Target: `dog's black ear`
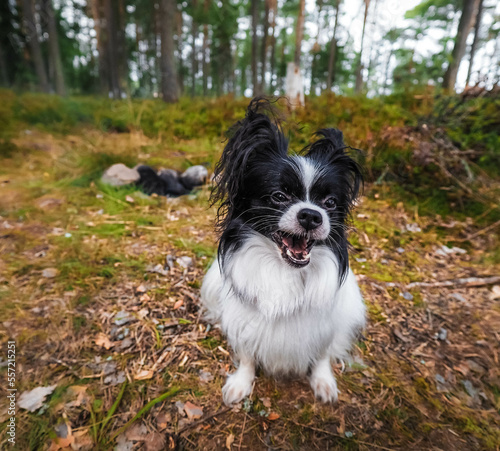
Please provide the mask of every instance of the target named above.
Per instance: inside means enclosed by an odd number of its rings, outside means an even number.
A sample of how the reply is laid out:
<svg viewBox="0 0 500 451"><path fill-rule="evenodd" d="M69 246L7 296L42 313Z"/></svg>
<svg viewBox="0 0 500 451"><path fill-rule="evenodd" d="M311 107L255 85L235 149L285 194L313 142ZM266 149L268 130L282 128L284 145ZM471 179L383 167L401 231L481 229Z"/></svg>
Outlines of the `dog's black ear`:
<svg viewBox="0 0 500 451"><path fill-rule="evenodd" d="M363 179L362 170L360 166L349 154L350 147L346 146L343 139L343 134L340 130L332 128L318 130L315 135L320 138L305 149L305 155L322 163L334 165L340 169L338 174L345 179L345 185L348 189L348 198L349 204L352 204L356 198L363 183Z"/></svg>
<svg viewBox="0 0 500 451"><path fill-rule="evenodd" d="M248 107L245 118L234 125L227 133L229 139L223 151L221 158L215 168L214 175L215 186L211 196L212 204L222 201L219 211L219 223L227 211L242 195L242 189L245 176L251 169L253 163L272 160L272 158L281 158L287 156L287 141L282 132L279 117L270 100L264 97L257 97L252 100Z"/></svg>

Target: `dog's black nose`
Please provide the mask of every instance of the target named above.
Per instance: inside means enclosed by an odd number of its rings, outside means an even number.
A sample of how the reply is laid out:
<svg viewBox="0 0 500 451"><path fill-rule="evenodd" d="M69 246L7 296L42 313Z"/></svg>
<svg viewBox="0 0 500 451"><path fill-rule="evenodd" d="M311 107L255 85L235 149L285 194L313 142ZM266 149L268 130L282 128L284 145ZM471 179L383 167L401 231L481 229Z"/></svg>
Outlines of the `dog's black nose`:
<svg viewBox="0 0 500 451"><path fill-rule="evenodd" d="M301 226L307 231L312 230L320 226L323 221L321 213L319 211L307 208L304 208L298 212L297 218Z"/></svg>

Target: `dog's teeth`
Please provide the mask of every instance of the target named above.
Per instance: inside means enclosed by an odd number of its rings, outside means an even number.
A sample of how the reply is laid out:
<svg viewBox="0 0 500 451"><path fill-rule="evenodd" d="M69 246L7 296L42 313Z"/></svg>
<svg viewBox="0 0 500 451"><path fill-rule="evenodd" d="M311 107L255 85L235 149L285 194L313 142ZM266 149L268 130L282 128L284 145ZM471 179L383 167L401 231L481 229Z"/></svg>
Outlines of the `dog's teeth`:
<svg viewBox="0 0 500 451"><path fill-rule="evenodd" d="M289 257L294 258L290 250L288 249L287 249L286 253Z"/></svg>

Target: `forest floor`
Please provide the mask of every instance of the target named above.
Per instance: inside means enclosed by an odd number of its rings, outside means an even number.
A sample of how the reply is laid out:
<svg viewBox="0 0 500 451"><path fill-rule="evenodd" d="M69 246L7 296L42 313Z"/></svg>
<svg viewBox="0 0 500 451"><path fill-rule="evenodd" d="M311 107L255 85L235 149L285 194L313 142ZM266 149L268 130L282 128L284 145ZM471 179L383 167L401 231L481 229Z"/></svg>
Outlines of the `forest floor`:
<svg viewBox="0 0 500 451"><path fill-rule="evenodd" d="M276 381L260 374L250 398L231 409L222 404L221 389L227 373L233 370L229 349L219 330L199 318L199 288L205 271L215 255L216 237L213 228L215 208L208 208L208 186L192 195L174 199L147 196L131 188L113 189L87 179L96 161L117 161L139 151L139 159L180 168L180 161L203 162L222 150L223 143L214 143L206 156L203 142L181 141L171 146L137 132L116 134L90 129L81 134L64 136L36 130L22 130L13 140L20 151L2 158L0 169L0 311L2 396L0 400L1 448L7 449L7 340L16 342L16 398L33 401L31 409L17 408L15 449L114 449L226 449L479 450L500 448L500 285L488 278L500 275L497 230L467 218L420 216L418 208L401 202L386 185L368 185L353 218L351 263L369 308L369 323L356 347L353 362L344 369L335 367L340 393L338 404L326 405L316 402L306 380ZM32 390L38 387L48 387L44 394ZM439 283L452 280L449 287Z"/></svg>

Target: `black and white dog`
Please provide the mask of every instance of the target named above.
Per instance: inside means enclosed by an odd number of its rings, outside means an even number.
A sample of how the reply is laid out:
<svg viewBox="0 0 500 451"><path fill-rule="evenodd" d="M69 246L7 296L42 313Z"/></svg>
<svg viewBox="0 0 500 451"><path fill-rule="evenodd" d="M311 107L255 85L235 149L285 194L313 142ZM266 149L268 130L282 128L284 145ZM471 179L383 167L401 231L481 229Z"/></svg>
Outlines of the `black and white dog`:
<svg viewBox="0 0 500 451"><path fill-rule="evenodd" d="M331 367L331 359L345 359L356 334L365 324L365 306L354 275L349 268L346 221L362 181L360 166L347 154L341 131L334 129L324 129L317 132L319 139L298 155L289 156L287 141L268 101L262 98L251 101L244 119L236 124L215 171L213 201L221 201L218 223L222 233L218 250L218 259L211 266L203 282L201 296L208 320L220 324L239 362L238 370L229 376L223 390L223 401L229 405L239 401L250 394L257 366L272 375L307 375L315 395L323 402L335 401L339 393Z"/></svg>

